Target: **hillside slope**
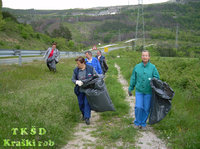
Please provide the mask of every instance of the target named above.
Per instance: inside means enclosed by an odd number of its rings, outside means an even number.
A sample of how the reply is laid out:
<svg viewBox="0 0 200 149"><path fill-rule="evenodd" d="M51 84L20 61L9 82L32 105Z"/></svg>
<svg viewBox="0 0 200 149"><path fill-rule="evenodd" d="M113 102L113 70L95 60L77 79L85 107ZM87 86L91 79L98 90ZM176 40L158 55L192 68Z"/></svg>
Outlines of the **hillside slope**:
<svg viewBox="0 0 200 149"><path fill-rule="evenodd" d="M57 48L62 51L76 51L80 50L81 46L77 45L76 46L69 36L68 40L65 33L62 37L56 34L61 31L59 30L53 32L57 36L53 36L53 37L43 33L35 31L31 25L27 24L21 23L16 19L14 15L13 15L8 12L3 12L2 14L1 8L1 4L3 3L0 3L0 49L15 49L36 50L45 50L50 46L53 41L57 42ZM66 32L66 28L61 28L64 30L61 30Z"/></svg>
<svg viewBox="0 0 200 149"><path fill-rule="evenodd" d="M101 43L106 44L135 38L137 19L138 6L132 6L104 7L100 8L84 9L55 10L36 10L32 9L26 10L14 10L16 9L3 8L3 11L7 11L11 13L16 17L18 21L31 25L35 31L52 36L52 32L57 29L62 25L68 28L71 32L73 41L71 49L75 50ZM160 48L171 49L168 51L174 51L178 46L179 55L175 56L188 56L193 57L197 54L200 54L200 18L200 2L195 0L191 0L186 3L167 3L144 5L144 16L146 44L157 44ZM139 24L138 31L138 38L142 38L142 18L140 17L138 24ZM63 40L62 45L65 44ZM177 38L177 44L175 43Z"/></svg>
<svg viewBox="0 0 200 149"><path fill-rule="evenodd" d="M2 10L8 11L15 15L19 21L31 24L35 30L43 33L47 32L51 34L54 29L58 28L61 23L69 27L72 32L72 34L75 38L74 40L88 45L92 42L105 42L103 43L115 42L121 40L125 40L130 38L135 37L135 32L137 16L137 10L138 6L120 6L116 7L95 8L91 9L81 9L59 10L36 10L32 9L28 10L16 10L5 8ZM145 5L144 9L145 29L147 38L155 38L154 32L160 33L160 29L169 30L174 31L178 22L180 31L195 31L194 36L199 35L200 26L199 28L200 21L199 19L200 9L200 2L189 2L189 0L186 4L178 3L165 3L159 4ZM141 31L142 26L142 22L140 19L139 24L139 31ZM74 26L76 26L76 31L74 31ZM172 36L171 39L175 39Z"/></svg>

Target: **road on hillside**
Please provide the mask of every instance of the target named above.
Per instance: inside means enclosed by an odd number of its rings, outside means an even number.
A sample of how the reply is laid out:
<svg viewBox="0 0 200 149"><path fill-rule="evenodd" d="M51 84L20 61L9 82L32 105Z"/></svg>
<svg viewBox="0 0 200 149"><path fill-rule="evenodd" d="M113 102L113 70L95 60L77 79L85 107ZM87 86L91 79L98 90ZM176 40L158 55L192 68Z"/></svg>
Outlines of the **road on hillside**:
<svg viewBox="0 0 200 149"><path fill-rule="evenodd" d="M18 64L19 62L19 58L9 58L7 59L0 59L0 65L5 64ZM36 61L38 61L45 60L41 57L22 57L22 63L26 63ZM130 47L132 46L123 46L121 47L111 47L110 46L109 51L111 51L123 48ZM68 58L70 57L66 55L61 55L61 58ZM75 57L79 55L73 55L75 56L70 56L71 57Z"/></svg>

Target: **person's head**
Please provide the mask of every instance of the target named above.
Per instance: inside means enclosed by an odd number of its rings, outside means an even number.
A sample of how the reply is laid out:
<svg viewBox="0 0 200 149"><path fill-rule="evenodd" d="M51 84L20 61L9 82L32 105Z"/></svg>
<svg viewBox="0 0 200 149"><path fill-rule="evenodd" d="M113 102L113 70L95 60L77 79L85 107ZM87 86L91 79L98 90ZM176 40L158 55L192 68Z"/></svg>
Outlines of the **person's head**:
<svg viewBox="0 0 200 149"><path fill-rule="evenodd" d="M52 42L52 48L55 49L57 44L56 42Z"/></svg>
<svg viewBox="0 0 200 149"><path fill-rule="evenodd" d="M86 58L90 60L92 57L92 52L90 51L86 51L85 54Z"/></svg>
<svg viewBox="0 0 200 149"><path fill-rule="evenodd" d="M148 50L143 50L142 53L142 60L144 63L148 63L148 62L150 59L150 54Z"/></svg>
<svg viewBox="0 0 200 149"><path fill-rule="evenodd" d="M101 56L101 51L99 49L97 52L97 56Z"/></svg>
<svg viewBox="0 0 200 149"><path fill-rule="evenodd" d="M85 67L85 63L86 63L84 58L81 56L80 56L75 59L75 60L77 64L77 66L79 69L83 69Z"/></svg>

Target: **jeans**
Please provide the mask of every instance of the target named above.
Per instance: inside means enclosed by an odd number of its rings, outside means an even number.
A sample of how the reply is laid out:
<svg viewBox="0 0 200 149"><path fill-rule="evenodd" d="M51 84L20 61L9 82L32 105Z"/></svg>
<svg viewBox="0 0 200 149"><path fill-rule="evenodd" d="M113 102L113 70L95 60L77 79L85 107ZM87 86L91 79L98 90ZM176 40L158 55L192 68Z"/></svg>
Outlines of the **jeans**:
<svg viewBox="0 0 200 149"><path fill-rule="evenodd" d="M134 124L138 126L146 127L146 123L150 110L151 101L152 95L150 94L145 94L137 92L135 94L136 99L135 108L135 119Z"/></svg>
<svg viewBox="0 0 200 149"><path fill-rule="evenodd" d="M90 106L88 102L85 94L80 92L80 94L78 96L78 101L80 110L82 113L85 119L86 118L90 118L91 116L91 111Z"/></svg>

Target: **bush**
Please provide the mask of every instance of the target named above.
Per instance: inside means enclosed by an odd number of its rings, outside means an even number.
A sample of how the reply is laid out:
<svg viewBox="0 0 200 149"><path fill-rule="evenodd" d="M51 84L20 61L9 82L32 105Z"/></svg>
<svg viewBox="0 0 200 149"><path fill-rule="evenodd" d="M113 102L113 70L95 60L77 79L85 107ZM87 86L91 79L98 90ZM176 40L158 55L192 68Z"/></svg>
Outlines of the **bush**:
<svg viewBox="0 0 200 149"><path fill-rule="evenodd" d="M15 47L16 49L20 49L22 47L20 45L16 45Z"/></svg>
<svg viewBox="0 0 200 149"><path fill-rule="evenodd" d="M69 31L68 27L62 25L58 28L60 29L54 29L54 30L51 35L53 37L62 37L66 39L67 41L72 40L72 36L70 30Z"/></svg>
<svg viewBox="0 0 200 149"><path fill-rule="evenodd" d="M7 12L2 12L3 19L9 18L13 21L17 23L19 23L16 18L17 17L14 17L11 13Z"/></svg>

